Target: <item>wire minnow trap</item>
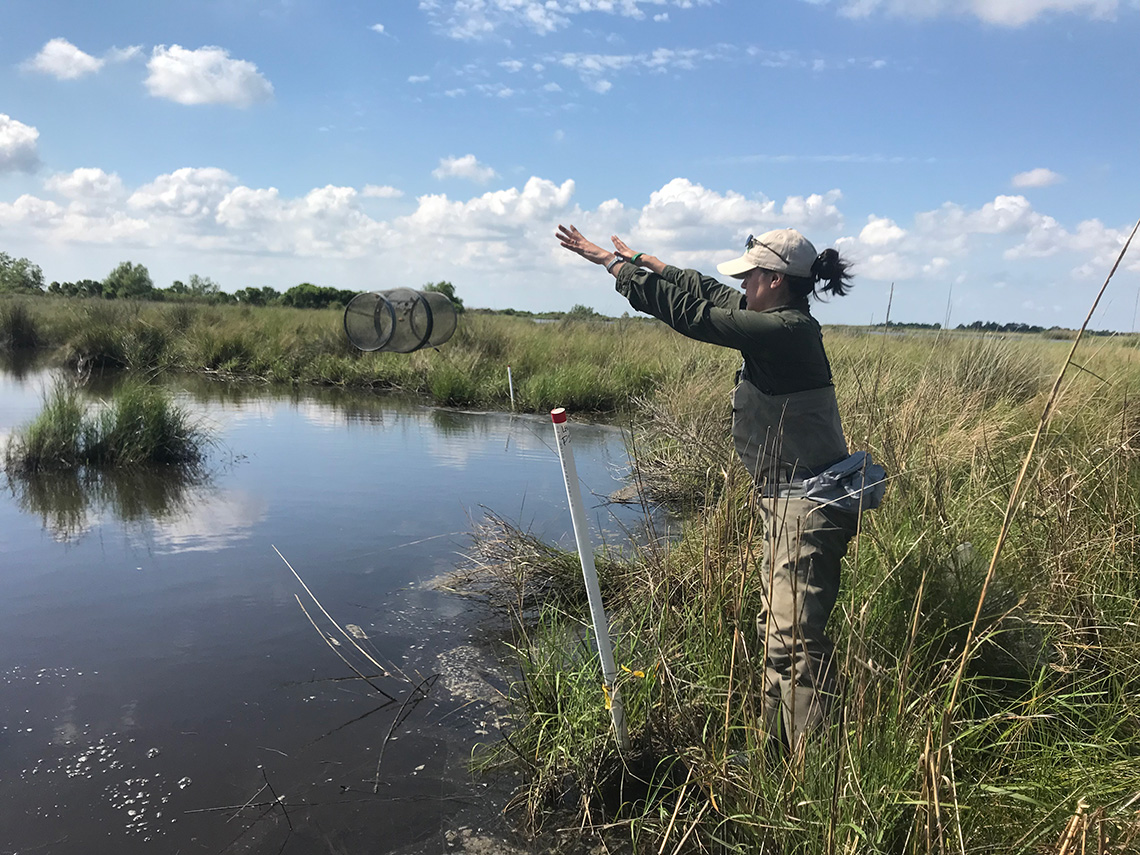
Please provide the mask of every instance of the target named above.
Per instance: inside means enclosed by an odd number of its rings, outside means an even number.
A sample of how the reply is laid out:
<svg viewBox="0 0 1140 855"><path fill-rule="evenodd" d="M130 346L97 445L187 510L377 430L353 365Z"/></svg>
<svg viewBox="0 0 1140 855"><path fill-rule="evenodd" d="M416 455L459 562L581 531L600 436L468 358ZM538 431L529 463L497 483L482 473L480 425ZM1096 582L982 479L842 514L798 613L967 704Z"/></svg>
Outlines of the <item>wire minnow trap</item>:
<svg viewBox="0 0 1140 855"><path fill-rule="evenodd" d="M353 298L345 308L344 319L345 331L352 345L365 352L380 351L402 353L410 353L425 346L436 347L449 340L457 327L457 315L453 303L442 293L399 288L385 291L362 293Z"/></svg>

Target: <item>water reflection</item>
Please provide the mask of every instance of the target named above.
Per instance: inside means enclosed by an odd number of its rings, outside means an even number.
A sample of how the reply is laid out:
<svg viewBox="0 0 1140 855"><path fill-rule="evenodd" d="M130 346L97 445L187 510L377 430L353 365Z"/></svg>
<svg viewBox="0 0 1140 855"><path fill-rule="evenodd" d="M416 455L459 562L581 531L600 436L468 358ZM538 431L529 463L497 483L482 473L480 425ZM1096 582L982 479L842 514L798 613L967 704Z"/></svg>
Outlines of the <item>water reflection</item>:
<svg viewBox="0 0 1140 855"><path fill-rule="evenodd" d="M41 370L42 366L41 361L36 351L30 350L22 350L10 351L0 350L0 372L8 373L16 382L23 382L31 375Z"/></svg>
<svg viewBox="0 0 1140 855"><path fill-rule="evenodd" d="M83 469L61 472L39 473L25 477L7 476L8 486L18 506L24 511L39 516L45 529L58 541L75 541L106 518L134 524L152 520L159 524L169 521L188 518L192 509L211 494L209 475L203 472L176 467L141 467L118 471L98 471Z"/></svg>
<svg viewBox="0 0 1140 855"><path fill-rule="evenodd" d="M467 774L473 744L496 738L498 692L476 696L464 686L490 672L478 656L490 633L474 600L437 591L426 582L454 568L482 506L494 508L545 540L573 547L573 535L549 416L436 410L388 395L321 389L219 384L182 377L168 380L181 403L218 429L211 470L182 477L166 469L103 475L79 473L0 484L0 553L5 585L0 612L0 835L4 851L132 855L177 851L279 853L289 829L268 817L234 840L255 818L236 810L232 823L216 806L245 804L269 779L289 800L297 851L445 852L445 831L486 826L506 800ZM439 685L415 707L406 694L383 710L300 612L295 596L301 590L272 547L280 548L339 622L357 626L386 662L420 678L443 672ZM621 484L612 476L626 460L617 430L575 423L574 444L583 491L606 495ZM0 434L35 418L51 376L45 369L20 381L0 370ZM639 518L634 510L591 502L592 528L602 536ZM381 780L375 793L379 746L385 744Z"/></svg>

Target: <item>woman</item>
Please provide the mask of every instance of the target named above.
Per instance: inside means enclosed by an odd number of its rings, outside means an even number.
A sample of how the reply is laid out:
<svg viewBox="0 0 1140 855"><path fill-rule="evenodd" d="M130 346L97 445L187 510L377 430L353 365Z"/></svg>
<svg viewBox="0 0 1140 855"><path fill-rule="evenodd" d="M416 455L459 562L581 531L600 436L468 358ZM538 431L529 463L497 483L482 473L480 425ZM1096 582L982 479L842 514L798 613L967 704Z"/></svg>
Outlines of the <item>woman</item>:
<svg viewBox="0 0 1140 855"><path fill-rule="evenodd" d="M798 746L805 734L824 720L834 692L833 646L824 629L839 592L841 560L857 525L858 492L853 506L806 497L817 482L839 471L853 471L842 429L820 326L810 313L809 297L825 293L842 297L850 289L848 266L833 248L820 253L797 230L783 229L748 238L743 256L718 265L718 272L742 281L743 294L693 270L682 270L630 248L613 235L614 253L587 241L575 227L558 226L561 246L607 269L633 308L654 316L688 337L741 351L744 360L733 395L733 436L736 449L759 489L761 514L767 528L764 569L764 607L756 622L765 650L764 724L768 733L790 747Z"/></svg>

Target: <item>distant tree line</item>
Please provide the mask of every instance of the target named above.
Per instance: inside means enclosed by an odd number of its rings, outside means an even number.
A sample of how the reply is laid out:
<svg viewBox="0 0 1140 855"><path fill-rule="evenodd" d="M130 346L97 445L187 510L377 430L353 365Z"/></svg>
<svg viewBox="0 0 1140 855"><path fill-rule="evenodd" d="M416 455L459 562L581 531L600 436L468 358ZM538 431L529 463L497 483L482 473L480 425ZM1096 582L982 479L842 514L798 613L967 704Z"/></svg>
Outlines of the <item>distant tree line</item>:
<svg viewBox="0 0 1140 855"><path fill-rule="evenodd" d="M882 326L891 329L913 329L936 330L941 330L942 327L940 323L899 322L891 321L887 320Z"/></svg>
<svg viewBox="0 0 1140 855"><path fill-rule="evenodd" d="M186 281L176 280L167 288L156 287L146 266L123 261L102 280L84 279L72 282L53 281L45 287L42 269L27 258L17 258L0 251L0 294L51 295L66 297L143 300L176 302L233 303L255 306L281 305L299 308L320 309L345 305L359 292L308 283L302 283L282 292L268 286L243 288L231 293L222 290L219 284L208 277L191 274ZM422 290L439 292L448 297L460 312L464 311L463 301L455 295L455 286L447 280L425 284Z"/></svg>
<svg viewBox="0 0 1140 855"><path fill-rule="evenodd" d="M1007 333L1040 333L1065 338L1075 334L1075 330L1058 326L1046 327L1021 323L1012 323L1000 324L990 321L986 322L975 321L969 324L959 324L956 330ZM1106 336L1117 335L1112 330L1089 330L1084 331L1086 335L1097 336Z"/></svg>

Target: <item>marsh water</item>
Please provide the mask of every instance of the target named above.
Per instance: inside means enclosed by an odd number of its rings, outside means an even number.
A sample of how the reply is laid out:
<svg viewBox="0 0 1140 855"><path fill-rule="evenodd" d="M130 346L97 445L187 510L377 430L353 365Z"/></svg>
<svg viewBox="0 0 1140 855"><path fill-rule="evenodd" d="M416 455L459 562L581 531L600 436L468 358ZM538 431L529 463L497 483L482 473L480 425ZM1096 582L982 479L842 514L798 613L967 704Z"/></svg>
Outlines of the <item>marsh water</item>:
<svg viewBox="0 0 1140 855"><path fill-rule="evenodd" d="M201 477L149 472L111 479L65 477L7 484L0 496L0 852L70 855L221 852L461 852L464 835L508 827L500 818L512 781L472 774L467 767L475 744L498 739L501 710L493 702L507 684L489 654L486 606L427 584L462 562L472 526L490 509L551 541L573 545L561 473L548 416L448 411L377 395L267 389L187 380L176 387L179 400L212 427L216 441ZM572 422L576 461L595 531L636 524L638 509L609 506L600 499L619 487L627 456L619 429ZM9 365L0 371L0 440L37 413L53 374L43 367ZM330 616L350 633L339 635L273 548L286 558ZM341 651L372 677L376 688L358 679L336 652ZM347 634L381 664L365 666Z"/></svg>

